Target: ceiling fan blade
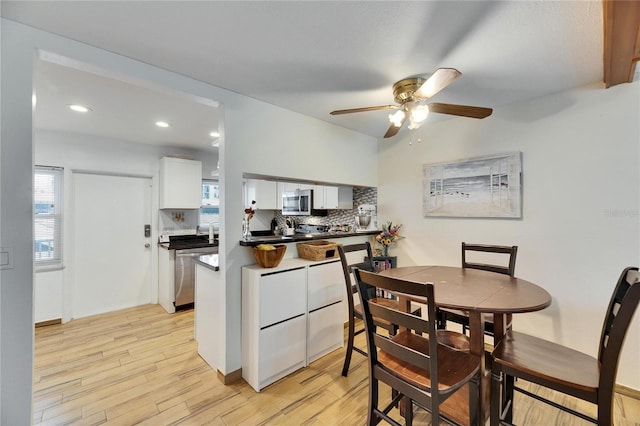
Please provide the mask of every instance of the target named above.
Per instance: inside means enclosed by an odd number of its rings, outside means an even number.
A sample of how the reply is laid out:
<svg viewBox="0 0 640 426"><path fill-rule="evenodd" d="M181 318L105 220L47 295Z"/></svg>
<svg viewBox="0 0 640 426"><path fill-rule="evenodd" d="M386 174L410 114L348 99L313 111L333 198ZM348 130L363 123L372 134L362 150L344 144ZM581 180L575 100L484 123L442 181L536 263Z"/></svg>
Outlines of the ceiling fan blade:
<svg viewBox="0 0 640 426"><path fill-rule="evenodd" d="M330 114L332 115L349 114L347 113L363 112L381 110L395 109L398 107L395 105L384 105L382 106L377 106L357 108L331 111Z"/></svg>
<svg viewBox="0 0 640 426"><path fill-rule="evenodd" d="M419 98L426 99L430 98L446 87L461 75L461 72L453 68L439 68L414 92L413 96Z"/></svg>
<svg viewBox="0 0 640 426"><path fill-rule="evenodd" d="M393 124L391 124L384 136L384 138L388 138L393 136L397 134L401 128L405 121L406 117L404 118L403 118L401 123L400 126L396 126Z"/></svg>
<svg viewBox="0 0 640 426"><path fill-rule="evenodd" d="M429 103L429 111L432 112L466 117L480 119L485 118L491 115L493 110L489 108L473 106L460 105L440 103Z"/></svg>

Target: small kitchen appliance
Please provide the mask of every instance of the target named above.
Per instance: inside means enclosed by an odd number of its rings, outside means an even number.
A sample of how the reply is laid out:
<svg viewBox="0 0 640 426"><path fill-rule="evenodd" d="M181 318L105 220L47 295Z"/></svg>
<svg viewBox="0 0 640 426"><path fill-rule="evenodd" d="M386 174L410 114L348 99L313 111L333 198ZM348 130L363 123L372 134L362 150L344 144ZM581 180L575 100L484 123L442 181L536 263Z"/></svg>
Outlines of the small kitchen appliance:
<svg viewBox="0 0 640 426"><path fill-rule="evenodd" d="M288 215L307 216L311 214L313 203L312 194L312 190L295 190L297 191L285 192L282 193L282 215Z"/></svg>
<svg viewBox="0 0 640 426"><path fill-rule="evenodd" d="M356 232L361 232L374 231L378 229L376 209L376 205L363 204L357 207L357 213L355 217L356 228Z"/></svg>

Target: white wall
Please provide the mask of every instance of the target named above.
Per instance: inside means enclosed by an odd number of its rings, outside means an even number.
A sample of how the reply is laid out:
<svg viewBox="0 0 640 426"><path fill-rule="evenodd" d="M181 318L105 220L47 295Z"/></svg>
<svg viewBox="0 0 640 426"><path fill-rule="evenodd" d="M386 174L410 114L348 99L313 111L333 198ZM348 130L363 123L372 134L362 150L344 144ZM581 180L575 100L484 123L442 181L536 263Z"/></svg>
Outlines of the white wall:
<svg viewBox="0 0 640 426"><path fill-rule="evenodd" d="M1 19L2 105L0 150L0 182L2 189L0 196L0 246L13 248L15 256L14 270L1 270L0 306L0 424L28 424L31 419L32 358L33 350L33 285L32 184L32 130L31 103L34 57L40 49L64 56L156 85L218 101L223 105L220 145L221 226L220 237L220 255L221 277L224 282L226 352L222 361L224 374L240 368L240 266L254 262L249 250L239 245L243 206L242 197L242 172L369 186L377 186L375 139L297 114L140 62L10 21ZM337 164L335 155L339 152L344 164Z"/></svg>
<svg viewBox="0 0 640 426"><path fill-rule="evenodd" d="M72 236L74 223L71 219L71 207L74 203L73 196L73 171L142 176L151 177L154 183L152 194L152 241L157 241L158 221L158 190L159 158L168 155L185 155L203 161L203 177L210 173L211 162L215 165L217 157L214 151L208 152L154 146L73 133L39 130L34 133L34 150L35 164L60 167L64 167L64 219L63 228L64 251L63 256L64 270L37 272L35 277L34 312L35 322L61 318L65 322L72 318L71 308L73 265L71 258L74 249ZM152 245L151 264L152 276L152 299L157 301L157 247Z"/></svg>
<svg viewBox="0 0 640 426"><path fill-rule="evenodd" d="M426 125L423 131L423 143L409 146L406 131L397 138L379 144L379 221L389 220L403 224L402 233L406 237L392 251L399 256L400 265L425 264L460 265L460 241L515 245L519 246L516 275L543 286L553 297L552 306L538 313L515 315L515 329L552 340L596 356L605 309L618 277L624 266L640 266L639 212L640 176L638 169L640 134L638 120L640 116L639 83L605 89L600 83L523 103L496 109L491 117L481 120L454 118ZM523 216L521 220L483 219L423 218L421 205L422 165L521 150L523 158ZM636 314L633 326L627 337L618 376L618 383L640 390L640 314Z"/></svg>

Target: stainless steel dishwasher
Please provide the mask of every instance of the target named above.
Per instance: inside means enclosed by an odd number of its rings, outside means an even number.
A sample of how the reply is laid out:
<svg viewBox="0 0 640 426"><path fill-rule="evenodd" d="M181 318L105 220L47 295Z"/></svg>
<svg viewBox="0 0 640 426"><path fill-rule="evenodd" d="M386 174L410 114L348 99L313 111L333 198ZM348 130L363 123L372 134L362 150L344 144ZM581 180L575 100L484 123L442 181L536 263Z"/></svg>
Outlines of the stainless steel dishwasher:
<svg viewBox="0 0 640 426"><path fill-rule="evenodd" d="M174 304L176 309L183 309L193 307L195 291L195 265L193 261L194 258L202 255L218 253L218 247L200 247L202 248L179 249L175 249L175 278L174 282L175 292L175 300Z"/></svg>

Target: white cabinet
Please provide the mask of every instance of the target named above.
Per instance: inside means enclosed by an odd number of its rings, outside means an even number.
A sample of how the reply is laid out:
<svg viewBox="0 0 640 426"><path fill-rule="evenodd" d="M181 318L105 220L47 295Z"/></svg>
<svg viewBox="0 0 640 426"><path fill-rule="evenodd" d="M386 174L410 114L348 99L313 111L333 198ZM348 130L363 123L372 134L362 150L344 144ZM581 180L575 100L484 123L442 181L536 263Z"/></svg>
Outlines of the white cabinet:
<svg viewBox="0 0 640 426"><path fill-rule="evenodd" d="M306 313L306 295L304 291L304 283L306 279L306 272L305 268L301 266L289 270L271 273L268 269L262 268L264 272L259 272L259 277L254 277L259 280L258 319L258 324L261 329L266 328L276 323L282 322L300 315Z"/></svg>
<svg viewBox="0 0 640 426"><path fill-rule="evenodd" d="M344 334L343 309L342 304L345 286L341 263L337 260L324 263L316 263L308 265L307 282L308 318L307 345L307 363L310 363L332 351L343 346Z"/></svg>
<svg viewBox="0 0 640 426"><path fill-rule="evenodd" d="M194 318L194 334L197 342L198 354L215 370L222 369L221 350L224 346L220 325L222 322L222 293L221 289L222 285L219 272L200 264L196 263L195 268L195 295Z"/></svg>
<svg viewBox="0 0 640 426"><path fill-rule="evenodd" d="M313 201L315 209L353 209L353 188L349 186L334 186L314 185L314 197Z"/></svg>
<svg viewBox="0 0 640 426"><path fill-rule="evenodd" d="M306 317L302 314L283 323L275 324L260 331L258 354L261 354L258 363L260 381L256 383L257 387L249 381L256 391L305 366ZM244 376L244 364L243 366L243 378Z"/></svg>
<svg viewBox="0 0 640 426"><path fill-rule="evenodd" d="M314 208L319 209L338 209L339 205L339 189L337 186L333 186L315 185L314 187L313 200Z"/></svg>
<svg viewBox="0 0 640 426"><path fill-rule="evenodd" d="M159 209L196 209L200 208L202 199L202 163L198 161L169 157L164 157L160 159L160 188Z"/></svg>
<svg viewBox="0 0 640 426"><path fill-rule="evenodd" d="M335 259L325 263L313 263L308 266L307 283L308 310L312 311L342 300L345 287L344 281L344 277L339 259Z"/></svg>
<svg viewBox="0 0 640 426"><path fill-rule="evenodd" d="M252 200L256 200L256 208L263 210L273 210L278 209L277 184L275 181L270 181L255 179L247 179L246 190L247 188L247 206Z"/></svg>
<svg viewBox="0 0 640 426"><path fill-rule="evenodd" d="M353 209L353 187L349 186L340 186L338 189L338 209Z"/></svg>
<svg viewBox="0 0 640 426"><path fill-rule="evenodd" d="M244 379L257 391L343 345L344 323L342 311L344 287L341 265L338 260L314 262L297 258L283 260L278 267L265 269L255 265L242 267L242 374Z"/></svg>
<svg viewBox="0 0 640 426"><path fill-rule="evenodd" d="M306 279L307 271L306 264L295 259L284 259L277 268L262 268L256 265L242 267L242 377L257 391L296 370L306 365Z"/></svg>
<svg viewBox="0 0 640 426"><path fill-rule="evenodd" d="M343 346L344 330L342 302L335 302L335 303L323 308L309 313L308 320L307 357L307 362L310 363L329 353L330 352Z"/></svg>
<svg viewBox="0 0 640 426"><path fill-rule="evenodd" d="M313 189L314 185L313 184L309 184L297 182L278 182L278 189L280 193L290 191L302 190Z"/></svg>

